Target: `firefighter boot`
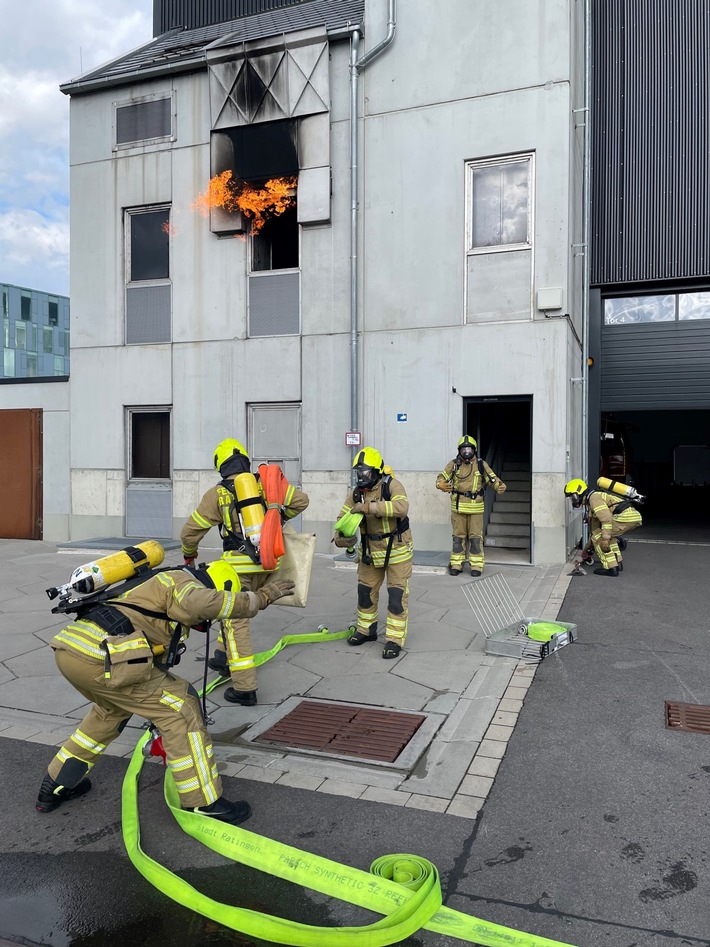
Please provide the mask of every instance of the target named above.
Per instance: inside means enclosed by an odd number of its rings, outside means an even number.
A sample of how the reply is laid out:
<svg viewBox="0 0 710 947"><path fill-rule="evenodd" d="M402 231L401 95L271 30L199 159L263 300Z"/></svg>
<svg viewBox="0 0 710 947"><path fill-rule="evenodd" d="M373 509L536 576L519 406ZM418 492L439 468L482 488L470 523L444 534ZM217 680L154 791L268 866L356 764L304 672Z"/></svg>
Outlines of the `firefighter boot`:
<svg viewBox="0 0 710 947"><path fill-rule="evenodd" d="M456 576L461 574L462 570L463 569L458 569L453 566L453 565L449 565L449 574L452 576Z"/></svg>
<svg viewBox="0 0 710 947"><path fill-rule="evenodd" d="M397 643L388 639L383 649L382 656L385 659L392 659L398 657L401 651L401 646Z"/></svg>
<svg viewBox="0 0 710 947"><path fill-rule="evenodd" d="M224 692L224 698L229 702L239 704L245 706L253 706L257 704L257 700L256 691L238 691L232 687L227 687Z"/></svg>
<svg viewBox="0 0 710 947"><path fill-rule="evenodd" d="M221 797L214 802L206 806L195 807L191 811L214 818L221 821L234 825L240 824L248 819L251 815L251 808L247 802L243 801L231 802L223 797Z"/></svg>
<svg viewBox="0 0 710 947"><path fill-rule="evenodd" d="M375 622L369 626L369 634L366 635L359 631L355 631L346 639L348 645L355 646L359 646L367 642L376 641L378 636L378 623Z"/></svg>
<svg viewBox="0 0 710 947"><path fill-rule="evenodd" d="M226 652L218 650L215 650L213 657L208 660L208 667L226 677L229 677L229 672L226 654Z"/></svg>
<svg viewBox="0 0 710 947"><path fill-rule="evenodd" d="M64 802L83 796L91 789L91 781L87 778L82 779L76 786L69 788L60 785L47 774L41 785L36 804L37 812L50 812L56 809Z"/></svg>
<svg viewBox="0 0 710 947"><path fill-rule="evenodd" d="M623 537L618 537L617 541L620 551L623 552L627 549L628 541Z"/></svg>
<svg viewBox="0 0 710 947"><path fill-rule="evenodd" d="M594 570L594 574L611 577L618 577L619 573L619 567L615 566L609 569L605 569L602 567Z"/></svg>

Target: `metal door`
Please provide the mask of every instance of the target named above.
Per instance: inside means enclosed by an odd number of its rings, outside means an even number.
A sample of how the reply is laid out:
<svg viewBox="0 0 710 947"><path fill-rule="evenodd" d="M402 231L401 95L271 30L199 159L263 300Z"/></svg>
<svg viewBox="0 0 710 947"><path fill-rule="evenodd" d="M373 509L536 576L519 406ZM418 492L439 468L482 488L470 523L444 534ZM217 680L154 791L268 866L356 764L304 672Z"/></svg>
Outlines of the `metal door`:
<svg viewBox="0 0 710 947"><path fill-rule="evenodd" d="M0 481L3 485L0 495L0 538L42 540L43 495L42 458L42 409L8 409L0 411Z"/></svg>

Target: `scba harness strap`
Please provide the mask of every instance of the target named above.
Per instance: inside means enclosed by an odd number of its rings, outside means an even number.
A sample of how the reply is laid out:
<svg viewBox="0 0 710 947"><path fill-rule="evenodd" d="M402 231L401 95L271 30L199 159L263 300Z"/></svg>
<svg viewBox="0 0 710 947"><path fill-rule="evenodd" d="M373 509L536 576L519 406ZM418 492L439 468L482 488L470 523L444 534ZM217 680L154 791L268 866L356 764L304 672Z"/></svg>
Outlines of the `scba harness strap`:
<svg viewBox="0 0 710 947"><path fill-rule="evenodd" d="M387 568L395 536L401 542L403 533L410 528L409 517L396 518L396 525L394 530L388 533L368 534L366 530L366 522L364 516L361 524L362 550L362 562L370 565L372 560L369 550L370 542L375 541L389 540L382 568ZM391 475L385 474L382 478L382 500L391 501ZM361 490L355 490L353 496L355 502L362 502L363 495Z"/></svg>
<svg viewBox="0 0 710 947"><path fill-rule="evenodd" d="M475 457L481 479L481 486L479 490L474 492L470 491L459 491L453 488L451 493L456 495L456 507L457 513L459 508L459 498L462 497L474 500L485 495L486 482L495 483L495 478L489 477L484 470L481 459L477 457ZM454 461L454 469L453 474L455 478L463 461L458 454Z"/></svg>

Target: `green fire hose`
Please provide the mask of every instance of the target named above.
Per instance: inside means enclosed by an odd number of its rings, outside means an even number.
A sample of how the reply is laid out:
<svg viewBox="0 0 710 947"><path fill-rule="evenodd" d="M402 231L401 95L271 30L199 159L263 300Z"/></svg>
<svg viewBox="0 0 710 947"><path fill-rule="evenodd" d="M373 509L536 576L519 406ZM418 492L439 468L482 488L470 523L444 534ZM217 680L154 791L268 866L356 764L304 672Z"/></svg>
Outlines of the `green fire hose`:
<svg viewBox="0 0 710 947"><path fill-rule="evenodd" d="M386 855L372 863L370 873L335 862L248 831L181 808L170 770L165 771L164 794L172 815L186 833L219 854L237 862L383 915L380 920L362 927L326 928L304 924L219 902L203 894L145 853L141 848L138 808L138 782L144 761L143 747L151 735L146 731L134 751L122 786L122 826L125 848L133 865L156 889L186 907L229 928L257 938L294 947L382 947L399 942L422 928L486 947L567 947L571 945L516 931L442 906L442 894L437 868L425 859L414 855ZM289 644L348 637L350 631L285 636L269 651L254 656L260 665ZM219 677L208 686L208 692L225 680Z"/></svg>

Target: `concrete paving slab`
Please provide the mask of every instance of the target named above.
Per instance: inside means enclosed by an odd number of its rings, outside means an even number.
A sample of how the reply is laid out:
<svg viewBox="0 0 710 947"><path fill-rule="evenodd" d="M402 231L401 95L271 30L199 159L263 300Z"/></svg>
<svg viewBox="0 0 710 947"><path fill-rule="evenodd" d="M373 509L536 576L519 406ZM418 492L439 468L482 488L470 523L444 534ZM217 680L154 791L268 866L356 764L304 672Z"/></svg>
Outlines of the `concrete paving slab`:
<svg viewBox="0 0 710 947"><path fill-rule="evenodd" d="M493 697L470 700L461 699L437 735L438 740L445 742L471 742L480 743L488 729L498 706L498 701Z"/></svg>
<svg viewBox="0 0 710 947"><path fill-rule="evenodd" d="M373 704L395 709L415 711L422 710L433 693L430 689L384 672L380 675L359 674L323 679L310 690L308 696L365 704Z"/></svg>
<svg viewBox="0 0 710 947"><path fill-rule="evenodd" d="M435 622L411 623L405 644L405 650L411 653L423 653L435 651L445 651L459 653L469 648L473 648L475 641L478 636L476 631L466 628L454 626L442 619Z"/></svg>
<svg viewBox="0 0 710 947"><path fill-rule="evenodd" d="M59 714L66 714L77 708L80 703L84 703L84 699L58 672L56 676L46 676L17 678L0 686L0 705L21 710L33 711L40 707L50 707Z"/></svg>
<svg viewBox="0 0 710 947"><path fill-rule="evenodd" d="M512 678L516 664L513 659L499 657L494 665L481 665L470 684L463 693L463 698L471 700L479 698L490 697L500 700L506 690Z"/></svg>
<svg viewBox="0 0 710 947"><path fill-rule="evenodd" d="M0 635L0 658L6 667L16 677L23 677L28 678L53 676L57 669L53 650L32 636L10 635Z"/></svg>
<svg viewBox="0 0 710 947"><path fill-rule="evenodd" d="M438 741L430 746L411 775L403 780L401 788L420 794L452 799L467 772L478 746L476 742L467 743L463 742L447 743Z"/></svg>
<svg viewBox="0 0 710 947"><path fill-rule="evenodd" d="M439 651L429 652L425 655L408 653L394 672L397 676L440 692L452 691L458 693L464 691L480 666L481 654L459 653L453 661L449 651Z"/></svg>

